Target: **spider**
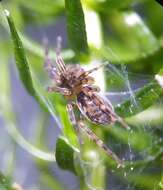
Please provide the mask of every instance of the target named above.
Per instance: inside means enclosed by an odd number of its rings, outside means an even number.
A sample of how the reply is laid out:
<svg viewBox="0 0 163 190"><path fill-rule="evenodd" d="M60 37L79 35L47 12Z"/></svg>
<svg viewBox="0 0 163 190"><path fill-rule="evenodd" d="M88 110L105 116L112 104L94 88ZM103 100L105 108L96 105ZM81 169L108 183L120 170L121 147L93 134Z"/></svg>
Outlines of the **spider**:
<svg viewBox="0 0 163 190"><path fill-rule="evenodd" d="M128 125L115 113L113 107L111 103L102 98L98 93L101 89L99 87L94 85L94 78L90 76L91 73L99 69L103 64L90 70L86 71L78 64L73 65L69 64L65 65L60 53L61 51L61 37L57 37L56 60L56 64L54 65L48 55L48 49L47 42L44 43L45 47L45 61L44 65L46 70L48 73L50 78L55 81L55 86L48 87L48 92L56 92L62 94L67 100L67 109L69 116L70 121L76 130L77 132L81 129L87 134L92 141L93 141L108 154L111 158L115 160L118 166L123 166L123 161L110 149L107 146L90 128L86 127L84 123L82 118L86 118L93 123L101 125L110 124L115 124L113 123L118 122L125 128L129 129ZM80 112L81 116L80 118L76 118L74 111L74 107L77 107Z"/></svg>

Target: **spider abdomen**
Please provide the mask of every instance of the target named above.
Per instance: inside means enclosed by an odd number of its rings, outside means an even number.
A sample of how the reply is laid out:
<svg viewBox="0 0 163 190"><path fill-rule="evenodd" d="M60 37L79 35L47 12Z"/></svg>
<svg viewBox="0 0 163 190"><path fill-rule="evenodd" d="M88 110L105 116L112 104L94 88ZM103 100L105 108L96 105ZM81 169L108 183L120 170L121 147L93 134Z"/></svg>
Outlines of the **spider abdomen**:
<svg viewBox="0 0 163 190"><path fill-rule="evenodd" d="M95 93L90 94L83 91L81 91L77 96L77 103L78 107L84 116L88 118L91 121L97 124L107 124L114 123L117 119L117 118L114 112L112 107L109 103L105 101L99 96Z"/></svg>

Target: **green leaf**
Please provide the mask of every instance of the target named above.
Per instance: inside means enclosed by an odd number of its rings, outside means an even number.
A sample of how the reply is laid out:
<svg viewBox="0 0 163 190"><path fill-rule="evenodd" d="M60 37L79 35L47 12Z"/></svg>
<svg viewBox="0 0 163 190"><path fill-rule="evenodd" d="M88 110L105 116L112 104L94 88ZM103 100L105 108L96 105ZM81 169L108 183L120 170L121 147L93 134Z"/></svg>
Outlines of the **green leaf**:
<svg viewBox="0 0 163 190"><path fill-rule="evenodd" d="M21 41L19 37L12 19L9 12L6 9L5 12L9 26L11 34L12 40L13 40L15 56L17 66L19 73L19 75L25 87L29 93L37 99L38 99L38 96L33 85L33 83L30 70L29 65L26 58L24 49Z"/></svg>
<svg viewBox="0 0 163 190"><path fill-rule="evenodd" d="M127 177L127 181L131 182L135 182L134 183L138 188L136 189L142 188L147 189L151 190L149 189L155 189L155 186L158 182L160 176L156 174L144 174L140 173L138 174L131 174Z"/></svg>
<svg viewBox="0 0 163 190"><path fill-rule="evenodd" d="M69 144L67 140L68 139L66 139L62 136L60 136L57 141L56 148L56 160L60 168L64 169L65 170L69 170L73 172L73 173L77 173L75 172L74 157L74 151Z"/></svg>
<svg viewBox="0 0 163 190"><path fill-rule="evenodd" d="M123 12L115 12L104 17L103 22L104 27L104 31L112 30L111 34L108 37L108 32L106 33L105 31L105 44L101 50L100 49L99 54L113 62L117 63L118 62L123 62L127 63L147 56L148 55L155 53L160 47L159 41L137 13L133 11L127 11Z"/></svg>
<svg viewBox="0 0 163 190"><path fill-rule="evenodd" d="M159 84L155 81L154 80L142 88L137 92L135 94L136 106L132 100L130 99L128 100L115 107L115 112L119 115L123 117L128 117L136 114L146 109L154 104L163 94L163 90Z"/></svg>
<svg viewBox="0 0 163 190"><path fill-rule="evenodd" d="M157 37L158 37L163 34L163 31L161 27L160 28L160 23L159 18L162 18L163 16L162 6L156 1L146 1L146 3L145 1L143 5L142 3L143 11L144 13L145 11L145 15L146 21L149 27L154 32ZM152 8L152 12L151 10Z"/></svg>
<svg viewBox="0 0 163 190"><path fill-rule="evenodd" d="M46 92L44 91L43 90L40 84L36 78L35 79L31 72L28 61L27 61L23 45L21 40L16 29L13 21L8 10L5 10L5 12L9 26L11 34L11 37L13 41L16 63L19 73L20 78L29 94L33 96L40 104L44 108L54 115L55 112L54 109L49 102L49 97L48 97Z"/></svg>
<svg viewBox="0 0 163 190"><path fill-rule="evenodd" d="M49 14L50 11L50 15L51 14L55 12L59 9L60 11L61 7L64 7L64 0L57 0L53 1L49 0L39 0L39 2L37 1L29 0L28 3L24 0L18 0L20 4L26 6L24 7L28 7L28 8L33 10L33 11L42 13L47 14Z"/></svg>
<svg viewBox="0 0 163 190"><path fill-rule="evenodd" d="M11 186L10 182L0 171L0 190L14 190Z"/></svg>
<svg viewBox="0 0 163 190"><path fill-rule="evenodd" d="M132 125L134 122L134 125L147 125L147 124L154 127L157 125L162 125L163 123L163 116L162 118L163 112L163 106L158 104L157 104L153 106L152 106L145 110L135 115L128 118L127 119L127 123Z"/></svg>
<svg viewBox="0 0 163 190"><path fill-rule="evenodd" d="M146 0L137 0L138 1L132 0L122 0L124 1L118 0L107 0L103 1L99 0L83 0L83 1L89 8L94 9L97 11L102 12L108 13L109 10L109 12L111 11L115 11L115 10L128 8L132 6L134 5L132 4L137 4L141 1L141 2Z"/></svg>
<svg viewBox="0 0 163 190"><path fill-rule="evenodd" d="M88 52L88 47L86 33L85 26L84 15L82 7L80 0L65 0L65 6L67 21L67 28L69 41L70 45L75 52L75 53L79 54L79 55L83 53L84 54Z"/></svg>

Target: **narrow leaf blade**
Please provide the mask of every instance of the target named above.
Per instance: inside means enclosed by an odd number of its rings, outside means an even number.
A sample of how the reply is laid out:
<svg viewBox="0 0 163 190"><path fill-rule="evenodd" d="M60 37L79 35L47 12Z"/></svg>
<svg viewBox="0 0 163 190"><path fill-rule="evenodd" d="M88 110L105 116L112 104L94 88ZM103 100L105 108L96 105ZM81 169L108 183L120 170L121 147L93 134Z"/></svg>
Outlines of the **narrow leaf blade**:
<svg viewBox="0 0 163 190"><path fill-rule="evenodd" d="M85 26L84 15L82 7L80 0L65 0L65 5L67 21L67 26L68 34L70 45L72 48L77 54L86 53L88 52L88 47L86 33Z"/></svg>
<svg viewBox="0 0 163 190"><path fill-rule="evenodd" d="M137 103L137 105L134 105L132 101L130 99L126 101L121 104L116 106L115 109L116 113L124 117L129 117L138 113L146 109L154 104L163 94L163 90L159 84L155 81L152 81L147 85L140 89L135 95L135 99Z"/></svg>
<svg viewBox="0 0 163 190"><path fill-rule="evenodd" d="M33 84L29 67L25 54L23 46L18 34L16 30L15 26L11 17L8 11L6 10L5 9L5 13L7 17L7 19L9 26L11 34L12 40L13 40L15 56L17 67L18 68L20 77L22 81L28 92L32 95L36 96L36 94L35 90L33 86Z"/></svg>

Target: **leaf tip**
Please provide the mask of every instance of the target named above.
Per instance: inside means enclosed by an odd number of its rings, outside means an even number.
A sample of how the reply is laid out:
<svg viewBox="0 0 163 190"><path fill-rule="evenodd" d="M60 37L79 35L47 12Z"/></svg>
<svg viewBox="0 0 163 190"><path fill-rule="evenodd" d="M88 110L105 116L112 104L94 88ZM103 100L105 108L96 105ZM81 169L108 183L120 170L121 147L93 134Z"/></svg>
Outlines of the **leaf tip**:
<svg viewBox="0 0 163 190"><path fill-rule="evenodd" d="M5 8L4 13L8 18L10 16L10 12L6 9Z"/></svg>

